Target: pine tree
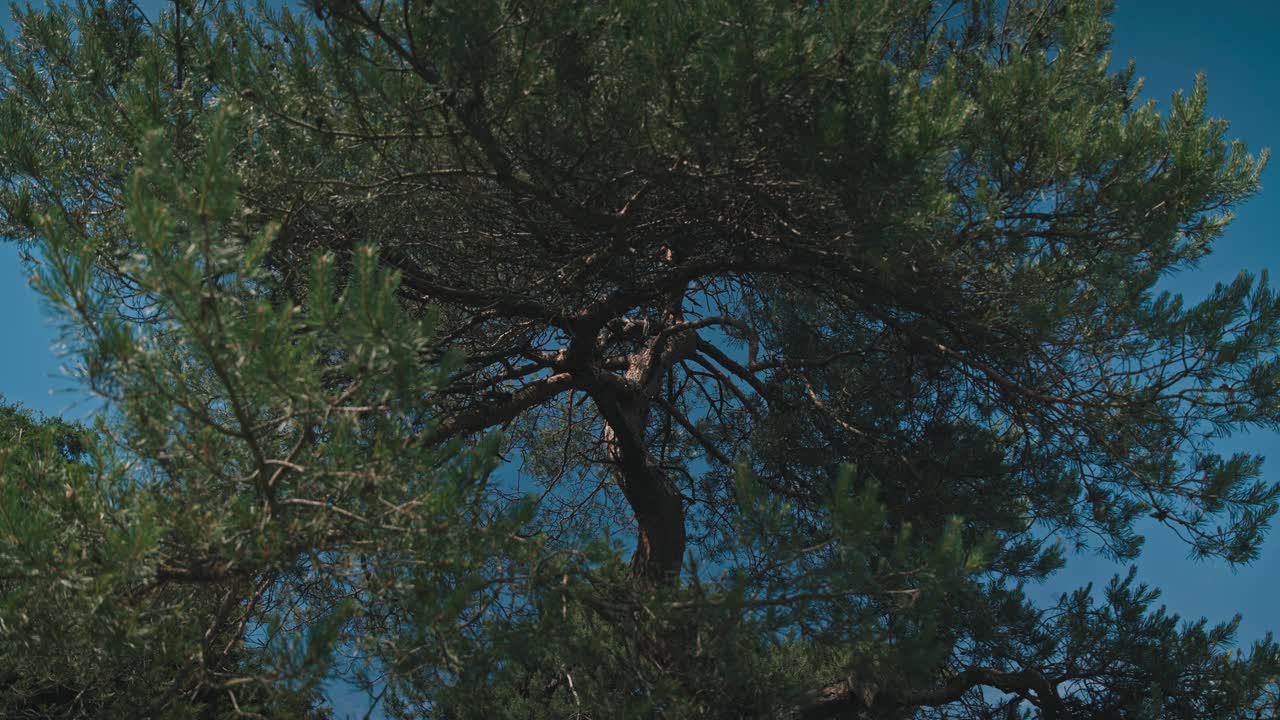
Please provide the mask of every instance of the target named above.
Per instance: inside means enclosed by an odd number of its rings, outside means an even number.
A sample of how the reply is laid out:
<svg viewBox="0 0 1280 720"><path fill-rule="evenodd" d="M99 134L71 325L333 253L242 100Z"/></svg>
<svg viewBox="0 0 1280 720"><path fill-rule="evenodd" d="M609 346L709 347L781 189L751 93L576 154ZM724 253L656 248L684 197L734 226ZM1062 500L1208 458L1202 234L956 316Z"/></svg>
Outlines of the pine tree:
<svg viewBox="0 0 1280 720"><path fill-rule="evenodd" d="M316 0L305 8L179 1L151 15L129 1L87 0L14 13L17 32L0 53L0 235L38 247L38 286L59 311L82 378L108 409L79 452L49 468L27 458L0 471L0 575L8 585L0 627L10 658L0 691L34 715L317 717L328 683L355 684L392 717L1275 718L1280 649L1268 638L1233 656L1236 624L1180 623L1132 573L1039 608L1023 593L1081 551L1138 559L1148 517L1210 560L1254 561L1280 491L1262 478L1261 456L1217 454L1213 440L1239 428L1280 426L1280 301L1262 278L1242 274L1197 304L1158 289L1162 278L1195 267L1257 184L1264 163L1205 114L1204 79L1162 113L1139 101L1135 69L1109 70L1109 3L1100 0L564 3L539 0Z"/></svg>

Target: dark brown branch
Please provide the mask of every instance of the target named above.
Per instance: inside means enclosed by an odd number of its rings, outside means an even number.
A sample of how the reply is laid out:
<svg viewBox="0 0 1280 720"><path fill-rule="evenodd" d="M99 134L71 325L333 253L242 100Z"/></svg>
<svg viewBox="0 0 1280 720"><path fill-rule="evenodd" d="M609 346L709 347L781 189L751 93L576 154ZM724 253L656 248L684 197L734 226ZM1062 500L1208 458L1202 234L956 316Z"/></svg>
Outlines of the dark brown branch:
<svg viewBox="0 0 1280 720"><path fill-rule="evenodd" d="M762 381L750 370L734 360L721 350L709 342L699 338L696 347L698 352L710 358L724 368L748 383L759 396L767 400L768 394Z"/></svg>
<svg viewBox="0 0 1280 720"><path fill-rule="evenodd" d="M727 467L733 467L733 461L719 449L700 431L673 405L659 396L655 401L673 420L683 428L716 460Z"/></svg>
<svg viewBox="0 0 1280 720"><path fill-rule="evenodd" d="M464 412L452 415L438 425L435 429L424 436L426 442L440 442L461 435L465 435L507 423L522 413L549 400L553 397L577 386L574 376L569 373L559 373L530 383L516 391L506 401L485 404Z"/></svg>
<svg viewBox="0 0 1280 720"><path fill-rule="evenodd" d="M646 398L636 391L629 391L610 374L599 372L586 387L606 423L606 442L610 447L611 458L617 465L623 493L634 512L640 531L633 562L639 576L654 584L668 584L678 579L683 562L686 540L684 512L681 497L660 469L651 462L643 437Z"/></svg>
<svg viewBox="0 0 1280 720"><path fill-rule="evenodd" d="M426 275L413 261L393 250L384 247L381 255L385 263L401 273L401 284L421 296L422 300L450 301L474 308L494 309L509 316L553 320L557 319L555 313L536 303L510 296L504 296L448 286Z"/></svg>
<svg viewBox="0 0 1280 720"><path fill-rule="evenodd" d="M877 696L873 693L864 692L864 686L853 677L817 690L817 700L799 710L798 717L802 720L825 720L829 718L857 717L859 713L875 707L900 707L907 708L944 705L958 701L969 691L980 686L992 687L1004 692L1016 694L1031 700L1038 706L1046 720L1057 720L1061 717L1062 701L1052 684L1041 674L1032 670L1004 671L988 668L967 668L942 685L912 692L896 697Z"/></svg>

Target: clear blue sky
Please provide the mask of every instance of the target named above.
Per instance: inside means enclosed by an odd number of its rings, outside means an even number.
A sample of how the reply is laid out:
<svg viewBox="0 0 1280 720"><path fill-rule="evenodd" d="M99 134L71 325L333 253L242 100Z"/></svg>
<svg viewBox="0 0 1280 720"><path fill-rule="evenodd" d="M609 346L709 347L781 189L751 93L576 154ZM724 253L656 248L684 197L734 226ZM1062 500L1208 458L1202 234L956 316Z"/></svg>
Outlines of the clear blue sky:
<svg viewBox="0 0 1280 720"><path fill-rule="evenodd" d="M1245 140L1253 151L1268 146L1280 152L1280 44L1274 34L1280 26L1280 3L1270 0L1119 0L1115 21L1114 61L1118 66L1133 58L1146 82L1145 96L1164 102L1177 89L1190 87L1197 70L1208 73L1210 113L1232 120L1231 135ZM1225 620L1238 611L1246 615L1240 638L1247 642L1280 625L1275 598L1280 596L1280 538L1272 536L1255 565L1233 571L1221 564L1189 561L1185 547L1154 527L1140 565L1139 578L1164 590L1164 601L1183 617ZM26 274L17 258L17 247L0 243L0 335L8 345L0 355L0 394L41 412L81 417L90 407L74 389L74 383L59 376L59 361L51 349L55 335L37 296L27 287ZM1200 269L1170 281L1169 287L1194 299L1204 295L1216 281L1229 279L1241 270L1272 270L1274 284L1280 285L1280 160L1264 176L1264 190L1252 202L1239 209L1237 220ZM1092 581L1100 584L1122 569L1095 557L1079 557L1042 592L1045 596ZM1223 450L1246 450L1274 456L1267 475L1280 481L1280 438L1270 433L1256 433L1224 441Z"/></svg>

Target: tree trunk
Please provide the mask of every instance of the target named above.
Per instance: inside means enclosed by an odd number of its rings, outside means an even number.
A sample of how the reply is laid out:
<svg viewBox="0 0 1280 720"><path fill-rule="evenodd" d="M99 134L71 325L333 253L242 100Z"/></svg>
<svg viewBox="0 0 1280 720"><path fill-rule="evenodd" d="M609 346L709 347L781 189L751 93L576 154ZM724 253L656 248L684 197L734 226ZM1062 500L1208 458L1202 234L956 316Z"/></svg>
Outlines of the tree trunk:
<svg viewBox="0 0 1280 720"><path fill-rule="evenodd" d="M634 512L638 528L637 544L633 558L633 566L638 576L655 585L672 583L678 580L684 556L686 538L682 500L677 490L664 473L650 458L644 437L650 401L640 393L597 386L592 394L606 422L604 439L609 450L610 460L615 463L623 493Z"/></svg>

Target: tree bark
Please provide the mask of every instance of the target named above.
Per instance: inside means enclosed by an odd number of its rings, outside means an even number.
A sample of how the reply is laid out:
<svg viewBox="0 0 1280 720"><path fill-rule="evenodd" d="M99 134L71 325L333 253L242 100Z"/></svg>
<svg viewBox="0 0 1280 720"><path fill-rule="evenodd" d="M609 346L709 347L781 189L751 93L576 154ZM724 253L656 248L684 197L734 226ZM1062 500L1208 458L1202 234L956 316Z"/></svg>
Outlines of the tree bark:
<svg viewBox="0 0 1280 720"><path fill-rule="evenodd" d="M632 562L637 575L645 581L654 585L670 584L678 580L684 556L686 540L684 512L680 495L665 474L650 458L644 440L644 430L651 401L640 393L622 390L605 383L593 383L591 394L606 422L604 437L611 461L615 463L621 488L634 513L638 528L637 543Z"/></svg>
<svg viewBox="0 0 1280 720"><path fill-rule="evenodd" d="M654 586L677 583L681 571L687 540L682 497L674 483L652 457L647 447L646 428L664 377L675 364L695 352L697 338L694 332L670 330L681 325L681 306L684 296L683 288L669 299L665 316L658 322L641 321L644 334L649 336L643 347L628 356L627 368L621 377L601 369L593 370L588 390L605 421L604 440L617 471L621 488L634 513L638 528L637 544L632 561L637 576Z"/></svg>

